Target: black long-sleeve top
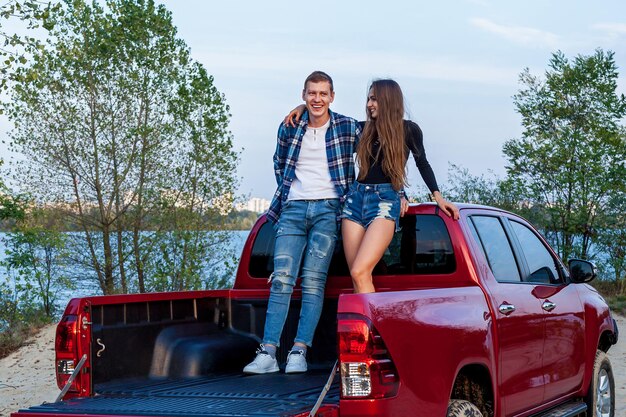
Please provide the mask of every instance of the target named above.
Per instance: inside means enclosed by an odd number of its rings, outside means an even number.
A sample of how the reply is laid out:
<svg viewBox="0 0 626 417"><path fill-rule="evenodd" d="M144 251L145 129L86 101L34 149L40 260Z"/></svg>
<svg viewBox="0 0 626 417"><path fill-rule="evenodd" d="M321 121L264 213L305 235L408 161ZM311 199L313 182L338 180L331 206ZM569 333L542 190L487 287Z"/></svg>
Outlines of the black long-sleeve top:
<svg viewBox="0 0 626 417"><path fill-rule="evenodd" d="M434 173L426 157L423 142L423 135L419 126L415 123L409 120L404 120L405 142L407 147L413 155L416 165L423 179L431 193L439 190ZM378 159L372 158L370 161L370 167L367 174L360 182L367 184L372 184L391 183L390 177L384 174L382 167L383 154L382 152L378 155ZM372 154L377 155L380 144L379 140L375 140L373 144ZM408 159L408 151L405 160L405 166Z"/></svg>

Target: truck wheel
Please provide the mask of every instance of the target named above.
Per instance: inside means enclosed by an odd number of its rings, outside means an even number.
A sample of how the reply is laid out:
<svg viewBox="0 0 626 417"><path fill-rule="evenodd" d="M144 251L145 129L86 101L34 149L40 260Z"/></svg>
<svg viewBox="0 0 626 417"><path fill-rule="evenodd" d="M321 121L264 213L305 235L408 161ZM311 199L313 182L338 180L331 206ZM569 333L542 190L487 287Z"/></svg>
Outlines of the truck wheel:
<svg viewBox="0 0 626 417"><path fill-rule="evenodd" d="M483 417L481 412L475 405L468 401L465 400L451 399L447 411L446 417Z"/></svg>
<svg viewBox="0 0 626 417"><path fill-rule="evenodd" d="M614 377L610 361L606 354L599 349L596 353L591 383L585 400L587 404L588 410L587 415L591 417L614 417L615 413L615 386Z"/></svg>

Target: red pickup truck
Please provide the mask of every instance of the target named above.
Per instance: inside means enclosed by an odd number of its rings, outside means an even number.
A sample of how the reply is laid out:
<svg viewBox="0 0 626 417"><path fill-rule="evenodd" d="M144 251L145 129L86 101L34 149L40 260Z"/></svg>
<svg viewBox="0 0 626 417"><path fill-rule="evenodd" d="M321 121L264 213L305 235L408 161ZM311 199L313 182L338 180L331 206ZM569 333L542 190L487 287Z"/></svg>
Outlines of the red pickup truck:
<svg viewBox="0 0 626 417"><path fill-rule="evenodd" d="M376 294L354 294L340 243L331 264L322 316L308 357L309 373L292 375L278 374L247 376L240 371L253 357L262 334L269 291L267 280L273 268L274 229L262 216L252 230L245 245L233 289L224 290L86 297L71 300L58 326L56 338L56 368L59 387L67 389L60 400L14 412L12 417L134 416L308 416L317 402L317 416L448 416L615 416L615 389L611 365L605 353L618 339L618 329L603 298L587 283L596 276L591 263L573 259L567 268L528 222L512 213L484 206L460 205L461 217L457 222L442 214L434 204L412 205L398 232L375 271ZM296 287L278 356L283 363L293 337L300 307L300 291ZM328 377L338 368L336 377Z"/></svg>

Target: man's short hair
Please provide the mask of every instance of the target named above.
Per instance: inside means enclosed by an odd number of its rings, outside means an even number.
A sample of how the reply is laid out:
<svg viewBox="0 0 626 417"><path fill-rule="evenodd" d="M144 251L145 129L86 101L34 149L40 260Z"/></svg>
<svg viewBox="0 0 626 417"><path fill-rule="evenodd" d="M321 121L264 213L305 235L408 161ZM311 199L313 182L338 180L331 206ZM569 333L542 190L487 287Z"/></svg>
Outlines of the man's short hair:
<svg viewBox="0 0 626 417"><path fill-rule="evenodd" d="M328 82L330 85L330 89L332 93L334 90L333 82L331 77L326 73L322 71L314 71L307 77L304 83L304 90L306 90L308 81L309 82Z"/></svg>

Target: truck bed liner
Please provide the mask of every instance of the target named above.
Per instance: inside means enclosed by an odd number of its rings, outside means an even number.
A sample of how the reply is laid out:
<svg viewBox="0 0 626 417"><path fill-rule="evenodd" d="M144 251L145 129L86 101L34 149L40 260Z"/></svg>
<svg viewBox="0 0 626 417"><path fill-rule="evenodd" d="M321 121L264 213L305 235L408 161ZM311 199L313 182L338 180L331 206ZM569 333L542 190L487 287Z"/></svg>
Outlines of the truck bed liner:
<svg viewBox="0 0 626 417"><path fill-rule="evenodd" d="M66 415L70 414L150 416L199 416L208 417L259 416L286 416L308 411L312 408L329 376L330 370L314 370L304 374L286 375L282 373L265 375L245 376L240 373L203 376L198 378L174 379L127 379L97 386L98 396L36 406L19 412ZM325 404L339 404L339 384L336 376L332 387L324 401Z"/></svg>

